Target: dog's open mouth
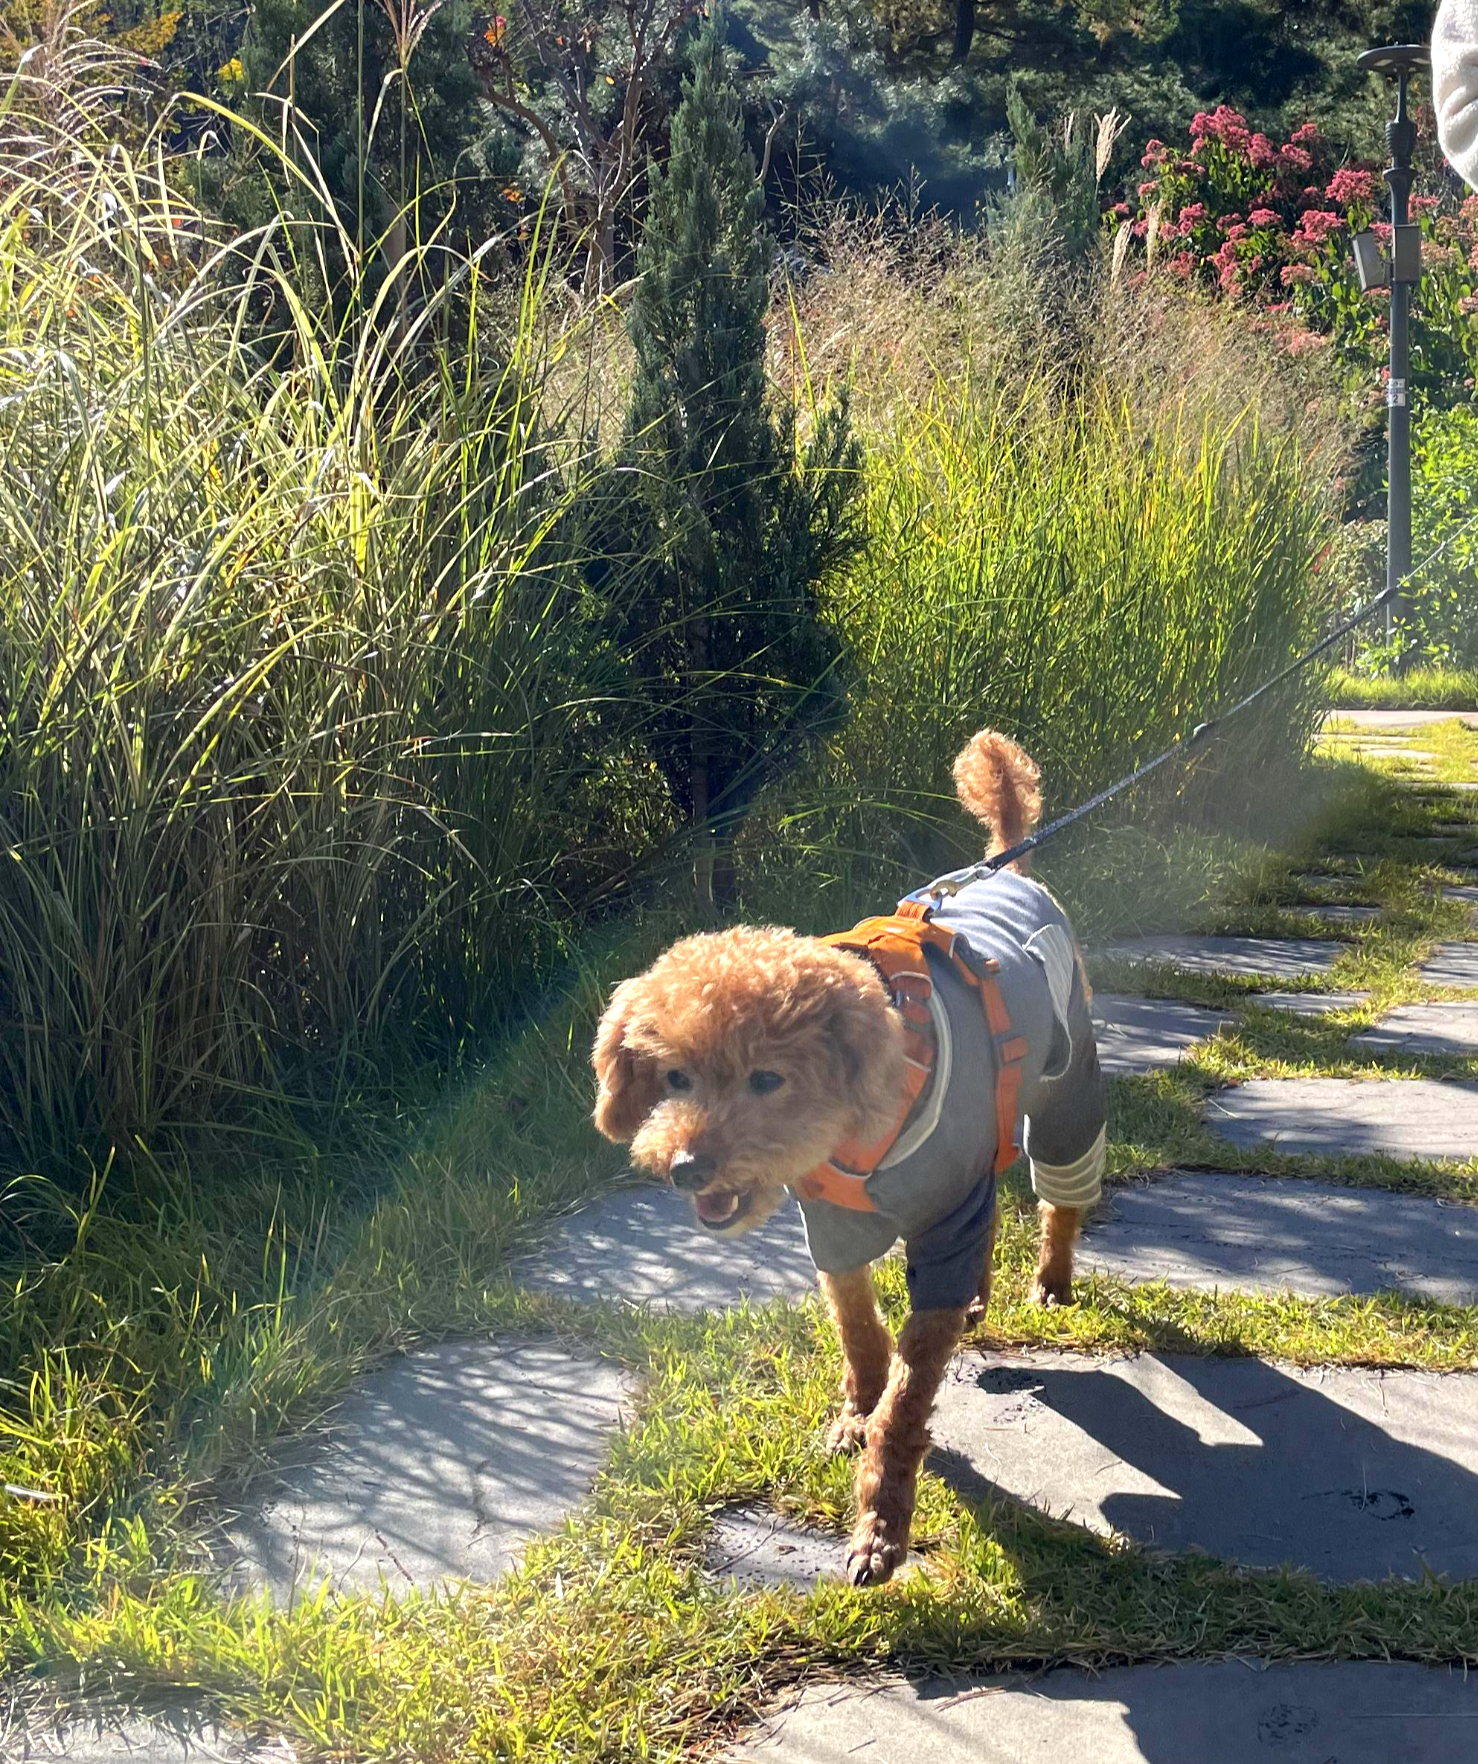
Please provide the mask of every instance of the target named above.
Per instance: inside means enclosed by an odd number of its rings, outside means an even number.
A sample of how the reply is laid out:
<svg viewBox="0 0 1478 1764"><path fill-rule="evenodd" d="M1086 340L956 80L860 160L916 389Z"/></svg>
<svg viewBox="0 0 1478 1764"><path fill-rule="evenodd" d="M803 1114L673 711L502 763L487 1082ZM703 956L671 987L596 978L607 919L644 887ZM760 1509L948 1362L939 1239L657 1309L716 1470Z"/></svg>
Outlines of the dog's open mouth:
<svg viewBox="0 0 1478 1764"><path fill-rule="evenodd" d="M700 1224L707 1229L716 1231L729 1228L742 1219L749 1209L752 1197L728 1192L699 1193L693 1197L695 1210Z"/></svg>

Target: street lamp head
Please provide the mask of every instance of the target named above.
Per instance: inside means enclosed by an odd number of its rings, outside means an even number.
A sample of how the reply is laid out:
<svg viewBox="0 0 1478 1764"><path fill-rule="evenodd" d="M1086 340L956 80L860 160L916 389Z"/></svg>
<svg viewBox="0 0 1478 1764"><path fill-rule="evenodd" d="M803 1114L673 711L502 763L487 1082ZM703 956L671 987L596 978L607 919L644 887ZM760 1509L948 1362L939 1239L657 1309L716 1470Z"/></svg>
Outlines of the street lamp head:
<svg viewBox="0 0 1478 1764"><path fill-rule="evenodd" d="M1412 71L1429 65L1430 55L1428 46L1420 44L1404 44L1372 48L1357 56L1357 66L1363 71L1399 78L1409 75Z"/></svg>

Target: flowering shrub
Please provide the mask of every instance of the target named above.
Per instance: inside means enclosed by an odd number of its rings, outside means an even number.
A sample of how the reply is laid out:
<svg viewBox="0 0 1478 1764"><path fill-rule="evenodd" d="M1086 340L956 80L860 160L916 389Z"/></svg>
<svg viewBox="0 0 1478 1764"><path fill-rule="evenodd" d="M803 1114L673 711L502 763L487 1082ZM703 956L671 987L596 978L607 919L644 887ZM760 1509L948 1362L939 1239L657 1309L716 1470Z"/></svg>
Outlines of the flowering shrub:
<svg viewBox="0 0 1478 1764"><path fill-rule="evenodd" d="M1314 124L1306 122L1278 146L1227 106L1194 117L1185 152L1153 139L1143 155L1138 204L1120 203L1115 211L1152 259L1183 280L1212 287L1228 298L1257 304L1293 356L1331 349L1354 371L1373 374L1386 355L1389 291L1359 291L1350 244L1351 233L1369 226L1388 245L1385 180L1374 166L1337 164ZM1434 195L1411 198L1412 219L1423 231L1423 276L1411 323L1413 389L1431 401L1448 404L1469 394L1478 360L1478 198L1444 207Z"/></svg>

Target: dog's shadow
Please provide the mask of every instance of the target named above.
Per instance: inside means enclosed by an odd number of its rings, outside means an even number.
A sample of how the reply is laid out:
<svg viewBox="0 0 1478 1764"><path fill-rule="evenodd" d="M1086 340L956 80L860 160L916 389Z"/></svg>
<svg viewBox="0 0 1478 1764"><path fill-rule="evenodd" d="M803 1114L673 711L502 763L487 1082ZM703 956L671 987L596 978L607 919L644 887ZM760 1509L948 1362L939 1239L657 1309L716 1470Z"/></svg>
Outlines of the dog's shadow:
<svg viewBox="0 0 1478 1764"><path fill-rule="evenodd" d="M1419 1579L1429 1571L1461 1580L1478 1576L1478 1398L1471 1381L1428 1374L1353 1374L1336 1386L1262 1361L1148 1352L1130 1359L1096 1363L1045 1354L1039 1363L971 1355L942 1394L927 1468L952 1488L980 1527L1010 1558L1026 1600L1059 1604L1074 1583L1085 1602L1107 1596L1120 1574L1128 1597L1144 1559L1109 1542L1110 1530L1150 1551L1183 1558L1201 1551L1237 1572L1298 1567L1329 1583ZM1109 1707L1079 1710L1063 1730L1103 1740L1119 1722L1124 1756L1152 1764L1231 1764L1267 1745L1328 1739L1341 1720L1339 1694L1331 1690L1318 1710L1280 1702L1278 1689L1223 1689L1219 1728L1189 1666L1115 1676L1111 1686L1077 1672L1048 1673L1033 1689L1047 1698ZM1199 1578L1183 1595L1201 1601L1208 1589ZM945 1693L920 1685L923 1704Z"/></svg>
<svg viewBox="0 0 1478 1764"><path fill-rule="evenodd" d="M1062 1540L1111 1530L1147 1548L1175 1553L1197 1549L1242 1567L1274 1569L1291 1563L1333 1583L1419 1577L1430 1571L1465 1580L1478 1575L1478 1392L1467 1381L1428 1374L1349 1373L1336 1385L1258 1360L1147 1352L1130 1360L1093 1363L1046 1355L1041 1363L995 1363L977 1356L942 1394L928 1466L977 1509L988 1528L1001 1501L1070 1521Z"/></svg>

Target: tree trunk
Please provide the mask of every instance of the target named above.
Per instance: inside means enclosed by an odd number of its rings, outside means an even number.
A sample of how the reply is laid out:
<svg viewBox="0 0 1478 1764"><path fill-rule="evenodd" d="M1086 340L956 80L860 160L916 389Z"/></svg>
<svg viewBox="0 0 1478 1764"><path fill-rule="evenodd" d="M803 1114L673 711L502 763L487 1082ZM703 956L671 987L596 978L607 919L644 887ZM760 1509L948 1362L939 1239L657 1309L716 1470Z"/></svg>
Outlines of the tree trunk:
<svg viewBox="0 0 1478 1764"><path fill-rule="evenodd" d="M976 27L976 0L956 0L956 14L954 38L951 60L953 65L962 64L967 58L972 45Z"/></svg>
<svg viewBox="0 0 1478 1764"><path fill-rule="evenodd" d="M690 779L691 821L694 844L694 900L700 912L711 913L714 907L715 844L710 819L711 795L711 731L707 715L706 689L708 672L708 619L697 617L687 620L687 687L690 709Z"/></svg>

